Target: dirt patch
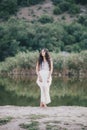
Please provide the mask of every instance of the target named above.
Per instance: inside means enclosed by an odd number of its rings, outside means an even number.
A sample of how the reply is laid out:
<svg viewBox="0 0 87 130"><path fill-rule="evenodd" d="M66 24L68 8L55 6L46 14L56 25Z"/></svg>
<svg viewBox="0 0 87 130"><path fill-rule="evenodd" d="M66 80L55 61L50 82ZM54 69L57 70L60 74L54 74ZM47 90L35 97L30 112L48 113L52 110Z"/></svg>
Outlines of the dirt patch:
<svg viewBox="0 0 87 130"><path fill-rule="evenodd" d="M28 7L26 7L20 8L18 12L17 13L17 18L22 19L28 20L29 21L33 21L37 20L44 14L46 14L52 17L53 17L54 21L61 21L62 18L62 21L64 16L64 21L67 22L71 23L72 21L76 19L75 15L74 17L72 17L66 12L60 15L54 15L53 12L54 6L51 0L45 0L47 1L43 2L43 4L39 4Z"/></svg>
<svg viewBox="0 0 87 130"><path fill-rule="evenodd" d="M37 19L42 15L45 14L52 15L53 9L53 5L51 1L48 0L46 1L42 4L39 4L28 7L20 8L17 14L17 17L21 19L21 18L31 21Z"/></svg>
<svg viewBox="0 0 87 130"><path fill-rule="evenodd" d="M11 117L11 120L7 123L0 126L0 130L18 130L29 129L32 124L35 125L35 122L37 122L37 129L40 130L73 130L87 130L87 109L86 107L70 106L51 107L46 108L34 107L29 107L31 106L26 107L10 106L0 106L0 119L4 118ZM36 129L34 128L36 127L32 126L32 130Z"/></svg>

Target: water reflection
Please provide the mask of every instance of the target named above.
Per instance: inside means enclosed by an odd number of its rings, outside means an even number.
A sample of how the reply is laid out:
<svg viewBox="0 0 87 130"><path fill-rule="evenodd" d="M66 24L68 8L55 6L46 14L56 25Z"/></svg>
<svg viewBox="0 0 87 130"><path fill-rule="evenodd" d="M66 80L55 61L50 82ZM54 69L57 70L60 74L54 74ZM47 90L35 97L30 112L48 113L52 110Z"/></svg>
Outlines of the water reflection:
<svg viewBox="0 0 87 130"><path fill-rule="evenodd" d="M0 105L9 105L26 106L37 106L39 105L40 95L40 90L36 83L36 76L11 76L11 78L7 77L0 77ZM51 97L52 102L48 105L51 106L56 106L65 105L69 106L70 105L87 106L87 80L85 79L77 79L65 77L63 78L53 77L53 80L50 91Z"/></svg>

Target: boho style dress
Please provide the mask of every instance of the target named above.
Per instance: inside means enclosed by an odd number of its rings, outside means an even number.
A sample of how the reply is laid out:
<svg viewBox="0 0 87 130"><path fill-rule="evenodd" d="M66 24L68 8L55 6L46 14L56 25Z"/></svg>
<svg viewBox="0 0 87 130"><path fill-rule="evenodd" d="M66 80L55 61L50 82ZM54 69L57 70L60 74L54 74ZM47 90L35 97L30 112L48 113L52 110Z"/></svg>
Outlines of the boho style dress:
<svg viewBox="0 0 87 130"><path fill-rule="evenodd" d="M43 62L42 61L42 65L40 65L40 67L39 74L41 75L42 81L43 82L39 81L39 75L37 78L36 82L40 88L41 92L41 96L40 101L46 104L50 103L51 102L50 93L49 94L50 87L52 80L52 76L50 76L49 81L48 83L47 81L49 73L49 65L47 61Z"/></svg>

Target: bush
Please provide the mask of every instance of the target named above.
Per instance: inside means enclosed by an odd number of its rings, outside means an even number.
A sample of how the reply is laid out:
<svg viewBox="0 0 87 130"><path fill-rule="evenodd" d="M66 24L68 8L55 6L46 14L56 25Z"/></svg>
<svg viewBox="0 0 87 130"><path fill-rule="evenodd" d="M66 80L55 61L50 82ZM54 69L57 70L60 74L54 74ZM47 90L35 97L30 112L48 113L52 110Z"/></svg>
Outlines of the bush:
<svg viewBox="0 0 87 130"><path fill-rule="evenodd" d="M87 4L87 0L75 0L75 1L78 5L79 3L84 5Z"/></svg>
<svg viewBox="0 0 87 130"><path fill-rule="evenodd" d="M75 14L80 12L80 7L78 5L74 4L72 4L69 9L68 12L71 14Z"/></svg>
<svg viewBox="0 0 87 130"><path fill-rule="evenodd" d="M80 52L81 50L81 49L78 43L76 45L75 43L72 47L72 51L75 52Z"/></svg>
<svg viewBox="0 0 87 130"><path fill-rule="evenodd" d="M81 33L84 27L82 26L80 25L82 24L76 23L72 23L69 25L64 25L64 27L66 31L67 32L69 32L67 33L73 35L74 32L79 32L80 31Z"/></svg>
<svg viewBox="0 0 87 130"><path fill-rule="evenodd" d="M59 8L60 8L62 12L67 11L68 11L69 7L70 7L70 3L68 2L62 2L59 4Z"/></svg>
<svg viewBox="0 0 87 130"><path fill-rule="evenodd" d="M18 5L25 6L34 5L42 2L46 0L17 0Z"/></svg>
<svg viewBox="0 0 87 130"><path fill-rule="evenodd" d="M79 77L80 72L84 71L83 72L83 73L86 72L87 74L87 56L86 58L87 54L87 51L84 51L80 53L75 53L77 54L73 53L68 57L68 60L67 65L69 69L71 72L71 73L76 74L74 73L78 74Z"/></svg>
<svg viewBox="0 0 87 130"><path fill-rule="evenodd" d="M8 19L10 15L9 12L3 11L1 11L0 14L0 18L4 20L7 20Z"/></svg>
<svg viewBox="0 0 87 130"><path fill-rule="evenodd" d="M71 14L75 14L80 12L80 7L74 3L72 1L72 3L69 1L64 1L62 2L63 1L59 2L60 3L56 5L53 11L53 13L57 15L58 14L65 13L63 12L67 11Z"/></svg>
<svg viewBox="0 0 87 130"><path fill-rule="evenodd" d="M46 0L27 0L27 3L30 5L34 5L42 2Z"/></svg>
<svg viewBox="0 0 87 130"><path fill-rule="evenodd" d="M71 45L75 43L76 41L75 37L73 35L65 34L63 37L63 41L65 44L66 45Z"/></svg>
<svg viewBox="0 0 87 130"><path fill-rule="evenodd" d="M58 5L56 4L62 3L60 2L64 0L52 0L53 4Z"/></svg>
<svg viewBox="0 0 87 130"><path fill-rule="evenodd" d="M14 14L17 10L17 0L1 0L0 7L0 18L8 18L9 15Z"/></svg>
<svg viewBox="0 0 87 130"><path fill-rule="evenodd" d="M83 25L87 26L87 16L85 14L84 16L80 16L77 21L78 22L82 24Z"/></svg>
<svg viewBox="0 0 87 130"><path fill-rule="evenodd" d="M27 51L26 53L24 52L20 52L16 55L14 56L16 57L12 57L6 58L6 60L5 61L0 63L0 71L2 71L5 72L3 71L9 72L16 68L20 68L18 69L22 68L26 68L30 69L31 68L35 68L36 61L38 57L37 54L38 56L38 52L31 52Z"/></svg>
<svg viewBox="0 0 87 130"><path fill-rule="evenodd" d="M85 50L86 49L87 51L87 39L84 39L79 45L81 49Z"/></svg>
<svg viewBox="0 0 87 130"><path fill-rule="evenodd" d="M78 74L83 71L83 73L86 72L87 74L87 51L83 51L79 53L72 53L60 52L61 53L50 52L51 57L52 56L54 67L54 72L58 73L56 72L58 72L62 73L64 69L65 70L69 70L67 71L70 72L73 74ZM26 53L24 52L20 52L14 57L10 57L5 60L5 61L0 63L0 72L10 72L14 70L14 69L18 70L19 68L19 70L26 69L35 70L36 62L38 58L39 52L37 51L31 52L27 51Z"/></svg>
<svg viewBox="0 0 87 130"><path fill-rule="evenodd" d="M66 20L66 17L63 15L61 18L62 20Z"/></svg>
<svg viewBox="0 0 87 130"><path fill-rule="evenodd" d="M79 3L84 5L87 4L87 0L51 0L53 3L54 4L56 5L61 3L64 2L69 2L71 4L75 3L78 4L79 4Z"/></svg>
<svg viewBox="0 0 87 130"><path fill-rule="evenodd" d="M52 23L53 21L53 17L48 15L42 15L39 19L38 21L45 24L46 23Z"/></svg>
<svg viewBox="0 0 87 130"><path fill-rule="evenodd" d="M68 52L72 52L73 48L72 50L72 46L68 45L66 47L65 45L64 51Z"/></svg>
<svg viewBox="0 0 87 130"><path fill-rule="evenodd" d="M53 13L54 11L54 15L55 14L65 13L63 12L67 11L71 14L75 14L80 12L80 7L74 3L76 2L72 0L52 0L53 2L56 6L56 8L55 6Z"/></svg>
<svg viewBox="0 0 87 130"><path fill-rule="evenodd" d="M5 42L7 41L5 41L1 43L0 44L0 59L1 61L5 59L6 57L13 56L18 52L19 46L18 48L19 42L15 40L11 40L9 41Z"/></svg>
<svg viewBox="0 0 87 130"><path fill-rule="evenodd" d="M53 11L54 14L57 15L62 13L62 12L59 6L58 5L56 6L55 7Z"/></svg>
<svg viewBox="0 0 87 130"><path fill-rule="evenodd" d="M85 26L87 26L87 18L84 23Z"/></svg>

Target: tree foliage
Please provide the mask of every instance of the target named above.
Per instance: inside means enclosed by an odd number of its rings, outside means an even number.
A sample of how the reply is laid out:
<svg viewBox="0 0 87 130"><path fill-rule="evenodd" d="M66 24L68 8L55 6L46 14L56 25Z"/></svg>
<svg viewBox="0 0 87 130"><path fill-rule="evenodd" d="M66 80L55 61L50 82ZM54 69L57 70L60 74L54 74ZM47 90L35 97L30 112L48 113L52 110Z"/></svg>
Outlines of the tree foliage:
<svg viewBox="0 0 87 130"><path fill-rule="evenodd" d="M76 52L80 52L82 50L86 50L87 48L87 29L83 23L82 24L77 22L75 24L75 22L68 25L64 23L56 22L40 24L39 22L34 23L29 23L23 20L17 20L16 18L12 17L7 22L0 24L0 60L4 60L5 58L9 56L13 56L20 51L25 51L26 53L26 50L32 51L35 50L39 50L44 47L48 48L51 51L59 52L60 51Z"/></svg>
<svg viewBox="0 0 87 130"><path fill-rule="evenodd" d="M15 14L15 13L17 10L17 0L1 0L0 3L0 18L6 19L9 18L10 15Z"/></svg>
<svg viewBox="0 0 87 130"><path fill-rule="evenodd" d="M16 14L17 10L18 10L19 6L28 6L37 4L42 2L45 0L0 0L0 18L4 19L2 20L6 20L11 16L9 15Z"/></svg>

